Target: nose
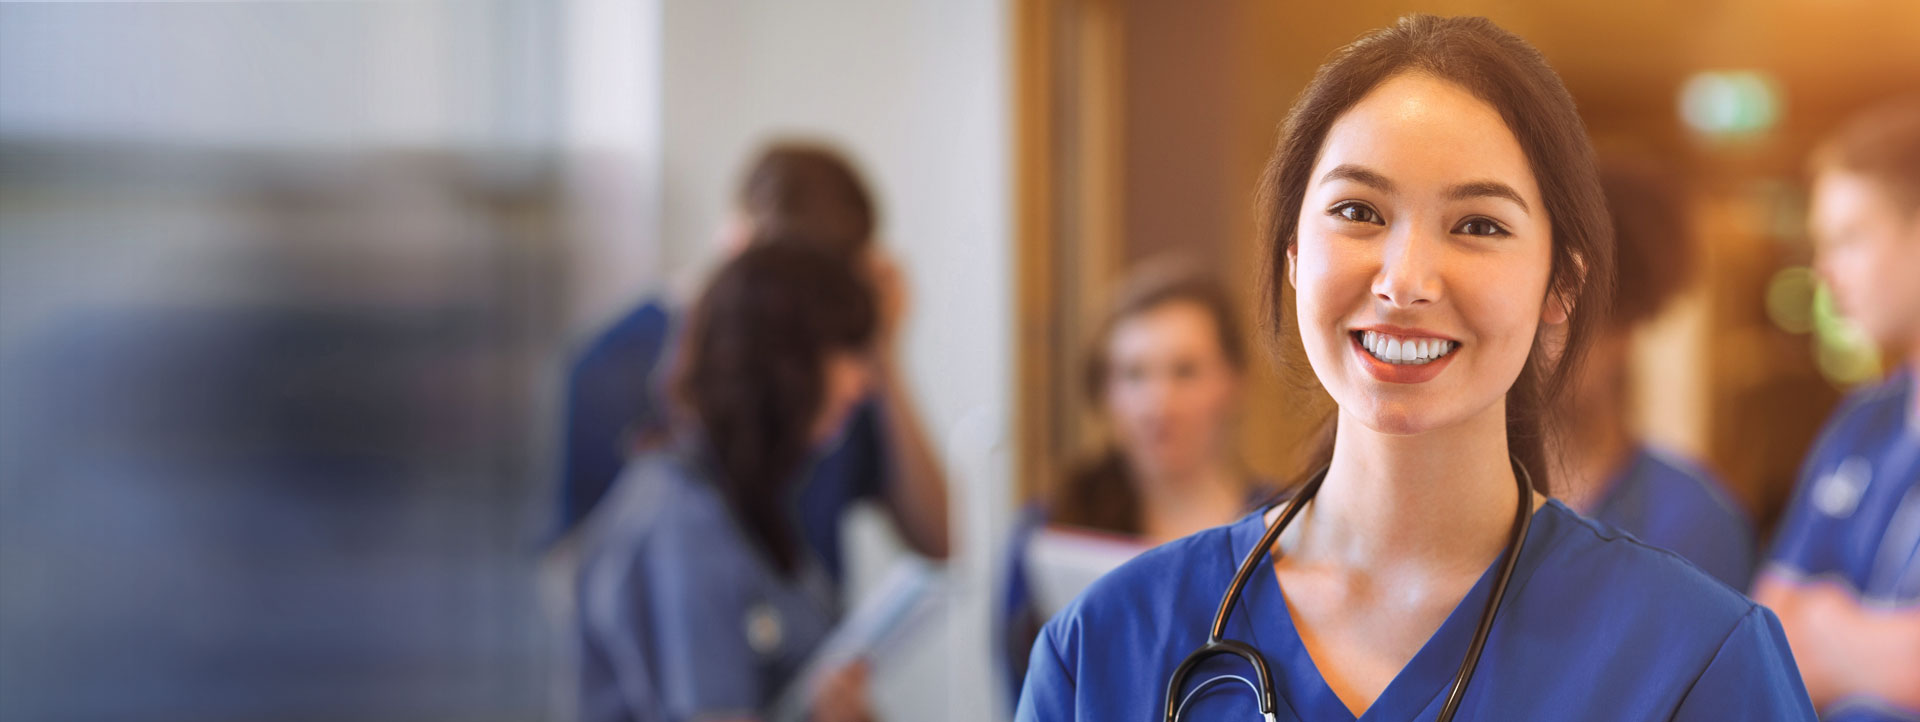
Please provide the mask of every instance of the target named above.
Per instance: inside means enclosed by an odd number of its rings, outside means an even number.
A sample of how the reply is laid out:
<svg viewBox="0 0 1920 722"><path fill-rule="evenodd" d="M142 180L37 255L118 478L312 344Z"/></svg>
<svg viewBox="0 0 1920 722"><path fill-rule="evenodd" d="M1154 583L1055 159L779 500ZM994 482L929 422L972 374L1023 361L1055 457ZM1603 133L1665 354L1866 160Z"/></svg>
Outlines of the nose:
<svg viewBox="0 0 1920 722"><path fill-rule="evenodd" d="M1408 231L1397 235L1382 246L1381 265L1371 288L1376 298L1392 307L1405 308L1432 303L1439 299L1441 287L1439 268L1439 255L1443 241L1418 232Z"/></svg>

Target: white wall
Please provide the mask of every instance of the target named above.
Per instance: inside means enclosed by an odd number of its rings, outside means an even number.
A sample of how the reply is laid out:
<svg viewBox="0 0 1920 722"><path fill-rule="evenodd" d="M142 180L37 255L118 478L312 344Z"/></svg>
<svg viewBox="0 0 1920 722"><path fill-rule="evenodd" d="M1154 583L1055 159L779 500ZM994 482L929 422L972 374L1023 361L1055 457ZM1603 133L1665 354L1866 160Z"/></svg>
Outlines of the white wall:
<svg viewBox="0 0 1920 722"><path fill-rule="evenodd" d="M980 719L988 684L985 564L1001 531L1008 491L1006 454L993 451L1005 435L1012 357L1010 25L1002 2L831 0L818 2L667 0L664 13L663 158L663 255L669 272L682 276L704 272L715 259L712 244L743 166L769 137L796 132L833 141L856 157L880 198L883 244L898 257L911 283L912 305L904 340L904 361L926 425L953 473L960 587L951 624L901 666L906 672L879 679L881 711L889 719ZM855 577L869 576L888 555L870 534L855 530Z"/></svg>
<svg viewBox="0 0 1920 722"><path fill-rule="evenodd" d="M368 3L7 3L0 11L0 132L12 140L65 140L221 148L332 149L526 147L543 142L548 132L541 37L546 15L535 5L522 3L372 2Z"/></svg>

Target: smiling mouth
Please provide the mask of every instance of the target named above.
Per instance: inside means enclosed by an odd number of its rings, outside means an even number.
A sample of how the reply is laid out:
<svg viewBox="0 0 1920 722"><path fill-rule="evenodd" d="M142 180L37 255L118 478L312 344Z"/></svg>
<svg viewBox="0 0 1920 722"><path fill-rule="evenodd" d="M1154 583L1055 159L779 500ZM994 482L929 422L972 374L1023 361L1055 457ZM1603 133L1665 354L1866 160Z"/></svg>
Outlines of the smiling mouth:
<svg viewBox="0 0 1920 722"><path fill-rule="evenodd" d="M1453 353L1459 346L1459 342L1427 337L1401 337L1369 331L1353 331L1350 335L1373 358L1386 364L1415 366L1432 363Z"/></svg>

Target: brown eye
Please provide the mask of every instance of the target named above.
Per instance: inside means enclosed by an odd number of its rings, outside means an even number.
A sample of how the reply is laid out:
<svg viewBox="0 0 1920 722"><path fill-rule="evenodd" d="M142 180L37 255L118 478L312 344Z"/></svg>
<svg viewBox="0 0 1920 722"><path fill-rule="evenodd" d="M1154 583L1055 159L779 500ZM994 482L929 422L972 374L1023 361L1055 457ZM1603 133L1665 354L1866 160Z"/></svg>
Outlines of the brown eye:
<svg viewBox="0 0 1920 722"><path fill-rule="evenodd" d="M1496 222L1483 218L1473 218L1465 221L1457 227L1455 232L1473 236L1492 237L1498 237L1510 235L1506 230Z"/></svg>
<svg viewBox="0 0 1920 722"><path fill-rule="evenodd" d="M1332 213L1348 221L1372 224L1383 224L1382 220L1374 210L1364 204L1348 202L1338 205L1332 209Z"/></svg>

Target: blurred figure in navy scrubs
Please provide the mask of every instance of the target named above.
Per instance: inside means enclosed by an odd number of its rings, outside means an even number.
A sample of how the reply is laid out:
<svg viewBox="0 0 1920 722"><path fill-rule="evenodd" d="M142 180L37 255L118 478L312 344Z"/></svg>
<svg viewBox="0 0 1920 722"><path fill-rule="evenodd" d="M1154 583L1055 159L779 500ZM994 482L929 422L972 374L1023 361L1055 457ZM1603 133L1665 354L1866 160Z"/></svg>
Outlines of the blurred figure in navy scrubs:
<svg viewBox="0 0 1920 722"><path fill-rule="evenodd" d="M1142 549L1236 519L1273 491L1271 482L1255 477L1238 454L1235 431L1246 363L1245 340L1230 293L1217 279L1175 262L1142 266L1123 283L1119 301L1091 344L1085 375L1087 397L1106 420L1114 441L1104 452L1073 467L1047 499L1024 509L1013 533L995 626L1004 650L1010 701L1025 677L1027 657L1044 617L1028 557L1035 535L1047 527L1085 530L1137 542Z"/></svg>
<svg viewBox="0 0 1920 722"><path fill-rule="evenodd" d="M776 238L820 247L869 274L879 294L881 313L876 386L834 448L810 465L797 507L799 533L820 557L831 579L842 578L839 526L845 508L865 497L882 499L906 542L920 553L941 559L948 549L946 483L897 370L893 341L905 310L905 289L898 269L873 243L877 219L871 195L849 162L829 147L788 141L772 145L754 162L741 188L736 215L718 239L729 254L738 252L757 238ZM559 505L559 533L567 532L590 512L634 453L664 443L669 413L663 398L663 380L674 366L675 304L668 298L652 298L599 334L572 365L566 395L566 435Z"/></svg>
<svg viewBox="0 0 1920 722"><path fill-rule="evenodd" d="M1584 516L1615 526L1654 546L1675 552L1735 589L1746 590L1754 567L1754 532L1747 514L1729 495L1725 486L1697 462L1668 449L1656 448L1635 437L1629 426L1633 332L1644 322L1653 318L1686 283L1695 259L1683 190L1665 171L1645 159L1604 158L1599 172L1615 228L1617 285L1608 319L1595 335L1571 391L1560 455L1568 473L1557 479L1555 495Z"/></svg>
<svg viewBox="0 0 1920 722"><path fill-rule="evenodd" d="M817 550L805 543L792 508L806 479L807 464L843 432L871 385L878 314L872 289L845 261L808 244L777 240L746 249L721 268L694 311L675 395L690 409L671 429L672 442L634 457L607 499L581 525L582 559L576 582L582 720L600 722L762 719L840 614L835 587ZM835 674L814 708L814 719L865 720L864 670L857 664Z"/></svg>
<svg viewBox="0 0 1920 722"><path fill-rule="evenodd" d="M1169 691L1177 664L1201 645L1243 558L1253 570L1221 636L1245 644L1271 668L1276 720L1436 720L1470 648L1514 533L1529 525L1458 711L1460 720L1813 720L1813 715L1775 616L1679 557L1579 515L1537 488L1549 479L1544 429L1613 287L1612 230L1582 121L1562 83L1534 48L1484 19L1415 16L1357 39L1321 68L1293 105L1263 182L1267 313L1279 356L1307 366L1338 406L1327 447L1319 449L1318 492L1271 547L1259 545L1279 505L1150 550L1101 578L1045 626L1032 651L1017 718L1025 722L1159 719L1170 700L1191 720L1260 720L1250 664L1237 656L1208 656ZM1568 326L1558 352L1543 345L1543 328Z"/></svg>
<svg viewBox="0 0 1920 722"><path fill-rule="evenodd" d="M1776 612L1784 624L1811 696L1827 721L1920 720L1920 398L1914 391L1916 371L1920 371L1920 97L1910 97L1867 112L1843 127L1816 152L1810 219L1818 269L1843 312L1902 364L1882 382L1856 391L1845 400L1822 432L1802 470L1800 482L1753 595Z"/></svg>

